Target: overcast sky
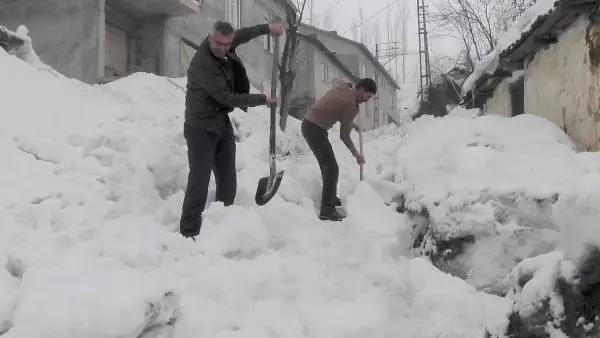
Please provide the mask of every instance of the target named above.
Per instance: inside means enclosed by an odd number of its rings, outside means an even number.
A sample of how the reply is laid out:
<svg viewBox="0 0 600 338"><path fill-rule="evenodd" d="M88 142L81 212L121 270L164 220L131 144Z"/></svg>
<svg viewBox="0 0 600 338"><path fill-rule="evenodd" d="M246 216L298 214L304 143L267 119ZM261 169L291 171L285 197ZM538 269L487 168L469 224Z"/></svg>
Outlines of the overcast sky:
<svg viewBox="0 0 600 338"><path fill-rule="evenodd" d="M382 28L387 26L387 15L397 16L402 5L407 7L409 14L407 25L408 30L407 45L408 52L417 52L418 48L416 0L313 0L314 4L315 19L322 23L326 17L328 10L331 14L330 22L331 24L330 30L335 30L340 34L352 39L352 32L351 30L353 22L360 23L359 6L362 6L363 15L366 20L378 12L383 11L365 22L371 28L377 21ZM430 54L455 54L457 49L455 39L430 37ZM413 71L412 77L418 76L418 55L407 57L407 68ZM382 33L380 42L387 42L387 34ZM426 0L426 4L434 7L433 0ZM393 76L395 76L395 70L392 70ZM434 31L434 26L429 28ZM397 82L402 82L400 77ZM391 65L396 64L392 61ZM409 73L407 77L412 76ZM311 0L307 0L309 4Z"/></svg>

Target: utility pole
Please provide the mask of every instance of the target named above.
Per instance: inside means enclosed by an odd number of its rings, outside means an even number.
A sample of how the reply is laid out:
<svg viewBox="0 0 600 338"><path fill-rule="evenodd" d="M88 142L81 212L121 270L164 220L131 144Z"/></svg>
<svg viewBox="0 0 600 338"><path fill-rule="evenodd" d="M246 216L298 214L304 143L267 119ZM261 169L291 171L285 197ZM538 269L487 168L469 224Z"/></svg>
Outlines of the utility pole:
<svg viewBox="0 0 600 338"><path fill-rule="evenodd" d="M387 58L384 63L380 63L384 68L392 61L397 60L398 55L403 57L403 58L407 55L415 55L420 53L414 52L409 52L405 51L405 48L397 45L402 42L396 41L388 41L390 42L376 43L376 58L379 63L380 58ZM375 107L374 111L376 116L378 116L379 108L379 103L377 95L374 102ZM378 78L379 72L376 71L375 76L375 81L379 86ZM396 73L395 80L398 84L398 72L396 66ZM394 45L390 47L379 47L386 45ZM378 120L377 118L376 124Z"/></svg>
<svg viewBox="0 0 600 338"><path fill-rule="evenodd" d="M416 55L420 52L412 52L406 51L402 41L391 41L390 42L378 43L376 46L376 56L378 60L382 58L382 65L384 66L388 65L391 61L397 61L398 56L402 56L403 60L407 55ZM396 72L395 81L398 82L398 78L397 63L396 64ZM403 84L405 79L405 72L403 69ZM378 47L384 45L394 45L389 47Z"/></svg>
<svg viewBox="0 0 600 338"><path fill-rule="evenodd" d="M420 71L420 79L421 101L422 103L428 101L428 92L431 82L431 77L429 53L428 42L428 37L426 21L426 9L425 0L417 0L419 47Z"/></svg>
<svg viewBox="0 0 600 338"><path fill-rule="evenodd" d="M378 128L379 126L379 96L375 94L374 103L374 128ZM379 71L376 66L375 73L375 82L378 87L379 85ZM376 51L376 56L377 62L379 59L379 43L375 43Z"/></svg>
<svg viewBox="0 0 600 338"><path fill-rule="evenodd" d="M309 2L310 20L310 26L314 26L314 19L315 15L314 10L314 0L310 0Z"/></svg>

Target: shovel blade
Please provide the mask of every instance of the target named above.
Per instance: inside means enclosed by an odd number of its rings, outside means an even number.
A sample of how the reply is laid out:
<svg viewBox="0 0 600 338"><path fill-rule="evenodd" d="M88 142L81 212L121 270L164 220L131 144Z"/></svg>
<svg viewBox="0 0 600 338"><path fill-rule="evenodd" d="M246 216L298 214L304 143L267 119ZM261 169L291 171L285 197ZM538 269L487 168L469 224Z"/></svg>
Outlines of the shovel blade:
<svg viewBox="0 0 600 338"><path fill-rule="evenodd" d="M284 171L280 171L273 177L268 176L260 178L259 180L255 197L255 201L257 205L262 206L266 204L273 198L277 191L281 183L283 177Z"/></svg>

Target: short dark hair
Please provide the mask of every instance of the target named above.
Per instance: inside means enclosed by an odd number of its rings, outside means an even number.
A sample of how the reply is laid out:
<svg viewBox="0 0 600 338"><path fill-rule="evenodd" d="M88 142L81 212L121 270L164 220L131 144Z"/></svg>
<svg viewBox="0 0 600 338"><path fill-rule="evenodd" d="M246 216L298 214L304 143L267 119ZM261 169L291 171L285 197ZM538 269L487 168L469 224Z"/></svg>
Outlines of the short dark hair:
<svg viewBox="0 0 600 338"><path fill-rule="evenodd" d="M228 22L222 21L218 21L213 25L213 29L214 33L218 32L226 36L232 35L235 31L234 27Z"/></svg>
<svg viewBox="0 0 600 338"><path fill-rule="evenodd" d="M356 84L356 89L364 88L365 91L375 94L377 93L377 86L375 82L375 81L370 78L361 78Z"/></svg>

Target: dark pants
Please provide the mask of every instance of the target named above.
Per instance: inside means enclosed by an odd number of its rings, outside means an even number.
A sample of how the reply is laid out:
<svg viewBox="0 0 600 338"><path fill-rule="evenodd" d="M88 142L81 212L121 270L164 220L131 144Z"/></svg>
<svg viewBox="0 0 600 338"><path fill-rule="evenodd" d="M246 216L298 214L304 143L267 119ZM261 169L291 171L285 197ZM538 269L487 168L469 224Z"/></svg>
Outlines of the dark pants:
<svg viewBox="0 0 600 338"><path fill-rule="evenodd" d="M330 142L328 138L328 131L308 120L303 120L301 130L303 135L316 158L321 170L323 184L322 189L321 214L329 213L334 211L337 199L336 197L339 172L339 168Z"/></svg>
<svg viewBox="0 0 600 338"><path fill-rule="evenodd" d="M184 135L187 143L188 151L189 173L185 197L183 203L180 225L180 232L185 236L195 236L199 234L202 220L202 213L206 205L208 188L212 171L214 171L216 182L216 200L222 202L227 206L233 204L236 194L237 184L235 163L236 147L232 126L228 120L221 133L211 132L196 126L184 125Z"/></svg>

